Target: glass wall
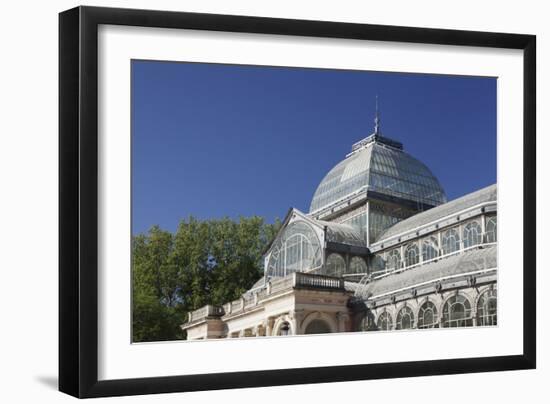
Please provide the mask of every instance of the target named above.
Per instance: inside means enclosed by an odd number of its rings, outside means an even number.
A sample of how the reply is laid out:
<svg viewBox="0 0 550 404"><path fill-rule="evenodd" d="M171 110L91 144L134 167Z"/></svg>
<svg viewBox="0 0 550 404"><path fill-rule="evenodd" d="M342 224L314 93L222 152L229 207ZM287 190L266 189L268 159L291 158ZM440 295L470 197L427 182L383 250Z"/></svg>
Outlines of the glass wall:
<svg viewBox="0 0 550 404"><path fill-rule="evenodd" d="M417 243L411 243L406 246L405 251L405 266L407 267L415 265L419 263L420 254L419 253L419 249Z"/></svg>
<svg viewBox="0 0 550 404"><path fill-rule="evenodd" d="M382 253L378 254L376 254L370 258L370 265L371 271L369 272L376 272L385 270L385 265L386 265L384 257Z"/></svg>
<svg viewBox="0 0 550 404"><path fill-rule="evenodd" d="M405 329L409 329L413 328L414 324L414 315L412 309L407 306L405 306L398 312L396 320L396 329L398 330Z"/></svg>
<svg viewBox="0 0 550 404"><path fill-rule="evenodd" d="M342 221L342 223L350 225L358 229L361 233L362 238L366 241L367 227L367 213L368 212L364 211L363 212Z"/></svg>
<svg viewBox="0 0 550 404"><path fill-rule="evenodd" d="M496 216L488 216L486 219L486 242L488 243L492 243L497 242L497 220Z"/></svg>
<svg viewBox="0 0 550 404"><path fill-rule="evenodd" d="M463 238L464 248L472 247L481 243L482 241L482 231L480 223L477 221L471 221L464 226L463 233Z"/></svg>
<svg viewBox="0 0 550 404"><path fill-rule="evenodd" d="M437 258L439 255L438 240L436 236L430 236L422 240L421 245L422 243L422 261L428 261Z"/></svg>
<svg viewBox="0 0 550 404"><path fill-rule="evenodd" d="M320 267L322 263L322 254L320 241L312 227L304 221L297 221L288 225L284 231L275 242L271 249L266 272L268 276L282 277L294 272L302 272L312 270Z"/></svg>
<svg viewBox="0 0 550 404"><path fill-rule="evenodd" d="M418 314L418 321L417 328L421 329L428 328L438 328L438 315L436 306L430 301L426 301L420 308Z"/></svg>
<svg viewBox="0 0 550 404"><path fill-rule="evenodd" d="M482 293L478 300L477 307L477 326L492 326L497 325L497 293L495 289L491 289Z"/></svg>
<svg viewBox="0 0 550 404"><path fill-rule="evenodd" d="M449 298L444 305L442 316L443 316L442 321L443 327L459 327L472 326L473 324L471 314L471 305L468 299L461 295L456 295Z"/></svg>
<svg viewBox="0 0 550 404"><path fill-rule="evenodd" d="M407 268L425 262L431 261L441 256L459 252L463 249L470 248L483 243L495 243L497 235L497 219L495 215L485 217L486 232L484 237L482 230L482 218L479 217L473 220L468 221L463 224L448 228L443 229L425 236L416 238L411 241L408 240L398 245L393 245L385 250L379 252L370 259L370 265L371 271L394 270L403 267Z"/></svg>
<svg viewBox="0 0 550 404"><path fill-rule="evenodd" d="M384 231L401 220L405 219L414 213L413 211L408 211L401 208L370 201L369 206L368 226L369 234L369 242L372 243L378 239Z"/></svg>
<svg viewBox="0 0 550 404"><path fill-rule="evenodd" d="M352 274L364 274L368 272L368 270L366 262L363 258L358 256L355 256L351 258L350 263L349 273Z"/></svg>
<svg viewBox="0 0 550 404"><path fill-rule="evenodd" d="M323 273L324 275L338 277L342 276L346 271L346 263L344 258L339 254L335 253L331 253L327 258L324 268Z"/></svg>
<svg viewBox="0 0 550 404"><path fill-rule="evenodd" d="M375 310L367 309L361 317L357 325L358 329L363 331L380 330L388 330L421 329L445 327L469 327L474 326L474 318L476 326L497 326L497 289L492 285L478 291L470 288L469 291L455 292L447 296L440 311L439 295L432 295L420 301L415 298L408 299L403 306L396 307L395 303L386 305L379 308L377 319ZM476 310L474 310L473 304L475 304Z"/></svg>
<svg viewBox="0 0 550 404"><path fill-rule="evenodd" d="M388 253L386 257L386 269L389 270L396 270L400 268L401 268L401 255L400 250L399 248L395 248L389 252Z"/></svg>
<svg viewBox="0 0 550 404"><path fill-rule="evenodd" d="M383 311L385 312L381 313L379 317L377 322L377 326L379 330L391 330L393 326L392 320L391 316L389 312Z"/></svg>
<svg viewBox="0 0 550 404"><path fill-rule="evenodd" d="M442 233L442 250L444 255L460 250L460 234L458 228L453 228L447 230Z"/></svg>

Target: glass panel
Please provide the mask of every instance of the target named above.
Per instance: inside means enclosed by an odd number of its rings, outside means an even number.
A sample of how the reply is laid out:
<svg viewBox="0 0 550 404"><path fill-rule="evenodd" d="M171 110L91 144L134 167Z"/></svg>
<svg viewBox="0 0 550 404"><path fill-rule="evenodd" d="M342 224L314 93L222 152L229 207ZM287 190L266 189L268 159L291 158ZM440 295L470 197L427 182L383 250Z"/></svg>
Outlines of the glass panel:
<svg viewBox="0 0 550 404"><path fill-rule="evenodd" d="M471 316L471 306L469 301L463 295L455 295L448 299L444 306L443 313L443 327L461 327L472 326L473 324Z"/></svg>
<svg viewBox="0 0 550 404"><path fill-rule="evenodd" d="M367 148L362 151L354 154L338 164L327 174L318 187L312 200L310 208L310 212L314 211L331 204L362 188L367 186L368 181L368 177L367 173L370 165L370 158L371 148Z"/></svg>
<svg viewBox="0 0 550 404"><path fill-rule="evenodd" d="M465 225L463 231L463 236L464 248L468 248L481 243L481 238L482 234L481 225L476 221L472 221Z"/></svg>
<svg viewBox="0 0 550 404"><path fill-rule="evenodd" d="M400 251L398 248L389 252L387 256L386 263L386 269L389 270L395 270L401 268L401 256Z"/></svg>
<svg viewBox="0 0 550 404"><path fill-rule="evenodd" d="M443 232L442 237L442 246L443 254L449 254L456 251L460 250L460 237L459 233L458 228L452 228Z"/></svg>
<svg viewBox="0 0 550 404"><path fill-rule="evenodd" d="M405 266L410 266L418 264L419 260L419 249L416 243L414 244L410 244L406 247L405 254Z"/></svg>
<svg viewBox="0 0 550 404"><path fill-rule="evenodd" d="M394 196L416 202L422 210L425 205L435 206L447 202L444 192L438 181L424 164L401 150L391 148L374 142L370 145L351 155L337 165L323 178L314 195L310 208L310 212L326 207L351 194L367 188L387 195Z"/></svg>
<svg viewBox="0 0 550 404"><path fill-rule="evenodd" d="M385 270L386 267L386 263L384 258L382 254L375 254L370 260L370 264L371 270L372 272L381 271Z"/></svg>
<svg viewBox="0 0 550 404"><path fill-rule="evenodd" d="M492 243L497 242L497 221L496 216L490 216L486 218L486 242L488 243Z"/></svg>
<svg viewBox="0 0 550 404"><path fill-rule="evenodd" d="M361 233L362 239L366 241L367 223L367 213L366 211L343 221L342 222L342 223L350 225L358 229Z"/></svg>
<svg viewBox="0 0 550 404"><path fill-rule="evenodd" d="M369 204L369 218L368 222L369 234L369 241L373 242L379 238L384 231L398 222L413 215L416 212L405 209L402 207L396 207L385 204L377 203L371 201Z"/></svg>
<svg viewBox="0 0 550 404"><path fill-rule="evenodd" d="M484 326L493 326L497 325L497 293L495 289L485 291L479 298L477 306L477 325Z"/></svg>
<svg viewBox="0 0 550 404"><path fill-rule="evenodd" d="M373 161L370 172L371 177L370 188L384 193L411 200L416 201L420 204L427 204L435 206L445 202L446 198L438 181L424 164L402 151L385 147L375 144L373 154Z"/></svg>
<svg viewBox="0 0 550 404"><path fill-rule="evenodd" d="M350 266L349 273L354 274L363 273L367 273L367 265L364 259L360 257L356 256L351 258L350 262Z"/></svg>
<svg viewBox="0 0 550 404"><path fill-rule="evenodd" d="M299 272L308 271L320 267L322 262L322 252L320 242L315 232L311 226L302 221L297 221L288 225L284 231L275 242L271 249L266 272L268 276L281 277L294 272Z"/></svg>
<svg viewBox="0 0 550 404"><path fill-rule="evenodd" d="M377 326L379 330L391 330L392 328L392 322L391 315L387 312L383 312L379 317L378 319Z"/></svg>
<svg viewBox="0 0 550 404"><path fill-rule="evenodd" d="M438 239L433 236L428 237L422 240L422 257L423 261L433 260L439 256Z"/></svg>
<svg viewBox="0 0 550 404"><path fill-rule="evenodd" d="M327 258L324 268L323 273L328 276L340 277L345 273L346 269L346 264L344 258L340 255L336 253L331 253Z"/></svg>
<svg viewBox="0 0 550 404"><path fill-rule="evenodd" d="M417 328L421 329L428 328L437 328L438 326L437 311L436 307L432 302L426 301L420 308L418 315L418 321Z"/></svg>
<svg viewBox="0 0 550 404"><path fill-rule="evenodd" d="M397 330L404 329L409 329L413 328L414 320L414 315L411 309L407 306L404 306L398 313L396 321L396 328Z"/></svg>

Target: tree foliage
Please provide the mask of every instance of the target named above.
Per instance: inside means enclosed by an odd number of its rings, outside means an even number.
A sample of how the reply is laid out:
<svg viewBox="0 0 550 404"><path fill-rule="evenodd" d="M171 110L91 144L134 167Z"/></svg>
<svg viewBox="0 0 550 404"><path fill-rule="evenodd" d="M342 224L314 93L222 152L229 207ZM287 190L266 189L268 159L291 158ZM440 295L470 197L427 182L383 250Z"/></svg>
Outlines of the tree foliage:
<svg viewBox="0 0 550 404"><path fill-rule="evenodd" d="M247 218L241 217L237 222L228 218L200 221L193 217L181 221L175 234L163 230L154 225L148 233L134 236L132 241L132 275L133 341L138 342L181 339L186 338L179 326L186 321L188 312L209 304L220 305L237 298L254 284L262 275L262 256L263 250L279 229L281 224L278 220L273 224L265 224L262 218L256 216Z"/></svg>

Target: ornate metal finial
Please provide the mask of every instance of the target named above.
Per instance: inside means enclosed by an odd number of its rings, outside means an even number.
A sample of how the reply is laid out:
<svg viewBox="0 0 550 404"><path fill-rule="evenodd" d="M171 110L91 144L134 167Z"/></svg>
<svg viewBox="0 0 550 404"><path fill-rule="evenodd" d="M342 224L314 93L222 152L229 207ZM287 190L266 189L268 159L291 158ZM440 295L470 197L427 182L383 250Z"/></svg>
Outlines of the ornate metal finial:
<svg viewBox="0 0 550 404"><path fill-rule="evenodd" d="M375 123L374 130L374 134L375 136L379 136L380 134L380 121L379 114L378 99L378 95L376 95L375 113L375 117L374 122Z"/></svg>

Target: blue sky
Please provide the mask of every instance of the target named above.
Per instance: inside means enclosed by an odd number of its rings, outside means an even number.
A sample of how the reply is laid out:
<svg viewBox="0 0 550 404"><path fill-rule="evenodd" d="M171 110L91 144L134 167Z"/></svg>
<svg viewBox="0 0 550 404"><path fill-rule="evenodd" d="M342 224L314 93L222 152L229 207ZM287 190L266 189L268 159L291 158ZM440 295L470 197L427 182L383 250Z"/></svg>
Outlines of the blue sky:
<svg viewBox="0 0 550 404"><path fill-rule="evenodd" d="M406 151L425 163L441 182L450 200L496 182L496 78L490 78L313 69L143 61L132 61L132 230L134 234L145 232L154 224L173 232L181 219L192 215L201 219L258 215L271 222L277 217L282 219L291 205L307 213L315 189L326 173L349 152L352 144L372 133L375 97L379 96L381 133L403 143Z"/></svg>

